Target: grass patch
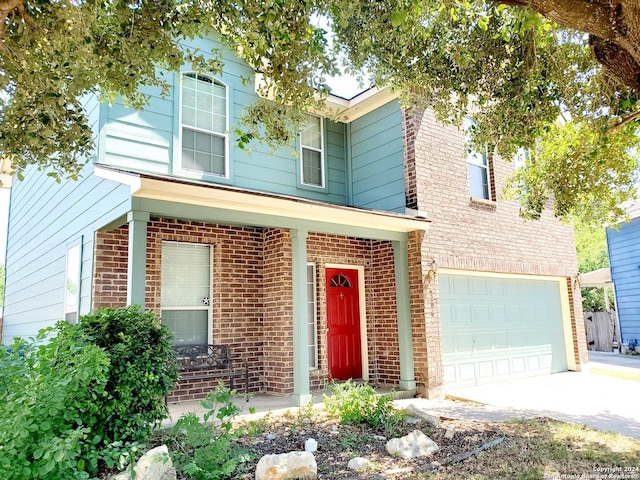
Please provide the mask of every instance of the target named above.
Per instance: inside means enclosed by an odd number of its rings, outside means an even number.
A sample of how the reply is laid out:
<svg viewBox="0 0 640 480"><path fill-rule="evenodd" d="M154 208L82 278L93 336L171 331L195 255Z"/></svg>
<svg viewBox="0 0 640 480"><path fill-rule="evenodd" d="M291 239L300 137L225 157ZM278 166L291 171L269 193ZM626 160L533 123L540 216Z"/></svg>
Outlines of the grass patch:
<svg viewBox="0 0 640 480"><path fill-rule="evenodd" d="M640 463L640 441L617 434L601 432L582 425L569 424L542 418L532 420L511 422L503 424L502 429L506 436L505 442L499 447L481 453L473 460L449 466L430 478L436 479L481 478L504 479L582 478L588 478L603 467L620 467L623 472L638 474L637 467Z"/></svg>
<svg viewBox="0 0 640 480"><path fill-rule="evenodd" d="M635 381L640 381L640 373L627 372L625 371L612 370L600 368L591 368L590 371L591 373L601 375L605 375L621 379Z"/></svg>

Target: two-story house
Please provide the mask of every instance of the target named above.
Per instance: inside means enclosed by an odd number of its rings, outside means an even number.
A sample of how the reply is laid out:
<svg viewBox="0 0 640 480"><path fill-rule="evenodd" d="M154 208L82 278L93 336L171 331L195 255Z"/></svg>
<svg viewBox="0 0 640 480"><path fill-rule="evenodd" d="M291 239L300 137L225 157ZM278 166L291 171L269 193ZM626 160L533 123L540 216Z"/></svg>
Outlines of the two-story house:
<svg viewBox="0 0 640 480"><path fill-rule="evenodd" d="M237 148L233 132L244 106L256 100L255 88L240 81L254 73L230 51L226 51L224 73L217 77L185 70L173 77L171 96L162 99L154 90L148 109L136 112L118 103L110 106L93 99L87 102L98 147L81 180L55 183L34 168L12 186L7 251L3 341L30 334L63 318L70 321L98 307L137 304L156 311L180 344L225 343L249 362L251 390L290 396L300 404L328 380L354 378L437 397L447 388L579 368L587 360L572 230L547 214L535 223L520 220L517 201L503 201L499 196L510 164L480 152L467 153L464 130L439 124L430 112L408 114L389 90L370 89L349 100L331 96L332 106L342 109L339 123L311 113L294 146L273 152L258 144L248 152ZM179 389L177 400L202 395L202 388L192 385ZM208 52L212 40L200 39L197 46Z"/></svg>

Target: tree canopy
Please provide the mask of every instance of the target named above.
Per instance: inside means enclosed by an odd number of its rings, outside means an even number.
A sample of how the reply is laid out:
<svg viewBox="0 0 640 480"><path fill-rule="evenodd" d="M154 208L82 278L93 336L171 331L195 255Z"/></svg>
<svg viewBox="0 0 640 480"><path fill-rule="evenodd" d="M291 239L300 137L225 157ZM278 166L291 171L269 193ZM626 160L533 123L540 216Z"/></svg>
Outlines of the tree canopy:
<svg viewBox="0 0 640 480"><path fill-rule="evenodd" d="M262 94L278 101L261 100L247 109L236 138L241 147L254 139L276 145L289 142L305 109L320 107L329 89L326 82L343 65L347 73L367 76L366 81L397 89L406 108L433 108L441 121L458 124L468 115L475 117L474 141L509 159L520 149L527 149L526 167L514 176L511 192L520 197L523 217L538 218L544 208L552 208L557 217L567 220L577 215L591 224L616 221L621 213L616 206L635 194L637 163L640 74L640 5L634 0L401 0L371 2L367 0L279 0L268 2L223 0L212 2L189 0L134 1L44 0L0 0L0 91L0 152L11 159L18 175L31 163L47 170L54 178L76 177L93 148L92 135L81 97L97 93L102 100L112 101L118 96L136 108L144 108L146 99L138 89L143 84L168 89L166 73L190 62L197 69L219 73L223 66L220 51L214 51L213 59L181 47L181 40L207 34L217 35L222 43L237 52L265 80ZM328 33L318 19L326 19L331 29Z"/></svg>

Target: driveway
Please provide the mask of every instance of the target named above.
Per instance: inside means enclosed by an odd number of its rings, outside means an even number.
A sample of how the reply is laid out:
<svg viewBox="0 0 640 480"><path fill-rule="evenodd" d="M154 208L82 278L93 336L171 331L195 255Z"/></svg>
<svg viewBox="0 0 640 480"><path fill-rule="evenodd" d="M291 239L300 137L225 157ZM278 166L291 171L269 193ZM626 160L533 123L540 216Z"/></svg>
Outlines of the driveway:
<svg viewBox="0 0 640 480"><path fill-rule="evenodd" d="M487 405L483 409L504 409L503 413L517 417L546 416L568 422L585 424L604 431L618 432L631 437L640 438L640 381L621 379L598 373L576 372L561 373L446 391L449 397L476 402ZM640 357L632 357L600 352L589 352L589 365L591 369L616 370L640 374Z"/></svg>

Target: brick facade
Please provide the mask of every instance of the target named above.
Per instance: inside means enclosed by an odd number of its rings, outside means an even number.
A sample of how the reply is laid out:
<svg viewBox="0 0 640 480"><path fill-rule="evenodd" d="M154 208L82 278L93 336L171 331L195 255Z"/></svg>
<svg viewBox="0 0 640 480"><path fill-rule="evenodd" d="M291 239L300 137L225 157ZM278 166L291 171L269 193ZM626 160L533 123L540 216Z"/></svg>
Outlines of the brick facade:
<svg viewBox="0 0 640 480"><path fill-rule="evenodd" d="M524 221L519 216L518 199L504 200L503 194L506 178L512 168L511 164L497 157L493 159L493 179L498 201L475 200L470 198L467 176L464 133L460 130L437 122L432 112L427 111L405 120L418 125L416 135L415 159L407 162L415 165L417 206L420 211L426 212L432 223L424 241L423 250L427 256L436 260L439 267L470 270L570 277L577 275L577 264L572 227L561 223L547 210L539 221Z"/></svg>
<svg viewBox="0 0 640 480"><path fill-rule="evenodd" d="M128 225L111 231L97 231L95 237L95 246L92 309L114 306L125 306L127 302L127 280L128 258Z"/></svg>
<svg viewBox="0 0 640 480"><path fill-rule="evenodd" d="M437 122L432 111L403 112L403 130L405 138L416 138L413 150L405 150L405 177L408 191L405 196L416 201L414 208L425 214L432 224L421 242L425 325L427 342L434 341L431 346L427 345L427 358L416 363L416 375L423 384L426 396L441 394L443 383L439 342L440 336L438 274L428 273L432 266L458 270L563 277L570 287L571 320L577 368L587 361L584 328L578 319L582 318L580 292L572 286L578 272L572 226L562 224L547 210L539 221L524 221L519 216L519 204L517 199L506 200L502 193L513 165L497 157L490 158L489 165L491 200L472 199L469 192L464 133L461 129ZM416 299L414 308L419 309L420 300ZM423 328L419 322L413 329Z"/></svg>
<svg viewBox="0 0 640 480"><path fill-rule="evenodd" d="M501 195L511 165L496 157L490 161L491 201L471 199L469 193L463 131L438 123L430 111L413 115L403 114L406 196L407 207L426 213L432 222L428 232L409 233L408 251L409 295L415 376L419 392L428 397L441 397L444 392L438 276L439 269L562 277L568 286L575 363L579 370L587 358L583 323L579 288L575 283L577 265L571 227L560 223L547 212L540 221L526 222L519 218L517 200L502 200ZM293 369L292 249L289 231L285 229L226 226L166 218L151 218L148 227L146 295L147 307L160 311L162 241L174 241L211 244L213 251L212 278L212 342L230 344L233 352L249 361L251 391L285 395L293 394ZM367 355L364 374L372 384L395 386L399 380L399 353L393 248L390 242L314 233L310 232L307 241L307 259L316 265L318 344L318 368L309 372L312 390L323 388L328 378L326 330L327 317L325 268L336 265L360 267L364 273L364 313L366 317L366 334L363 340ZM96 238L93 307L126 305L128 226L113 230L97 232ZM180 384L172 399L184 400L203 396L216 383L204 384Z"/></svg>
<svg viewBox="0 0 640 480"><path fill-rule="evenodd" d="M162 218L151 218L148 226L146 293L147 308L160 311L162 241L171 241L208 244L213 246L212 282L213 288L212 309L213 331L212 343L231 344L232 352L248 360L250 373L250 391L289 396L293 391L292 282L291 278L292 256L289 230L226 226ZM310 233L307 241L308 261L316 264L318 319L318 368L309 372L312 390L323 388L328 378L326 334L325 269L327 265L359 266L364 268L366 329L367 333L363 343L368 349L368 378L371 383L395 386L399 380L399 362L393 260L393 252L390 242L368 240L314 233ZM122 306L126 304L128 226L98 233L96 237L93 308L108 306ZM168 400L180 401L203 397L218 381L181 383Z"/></svg>

